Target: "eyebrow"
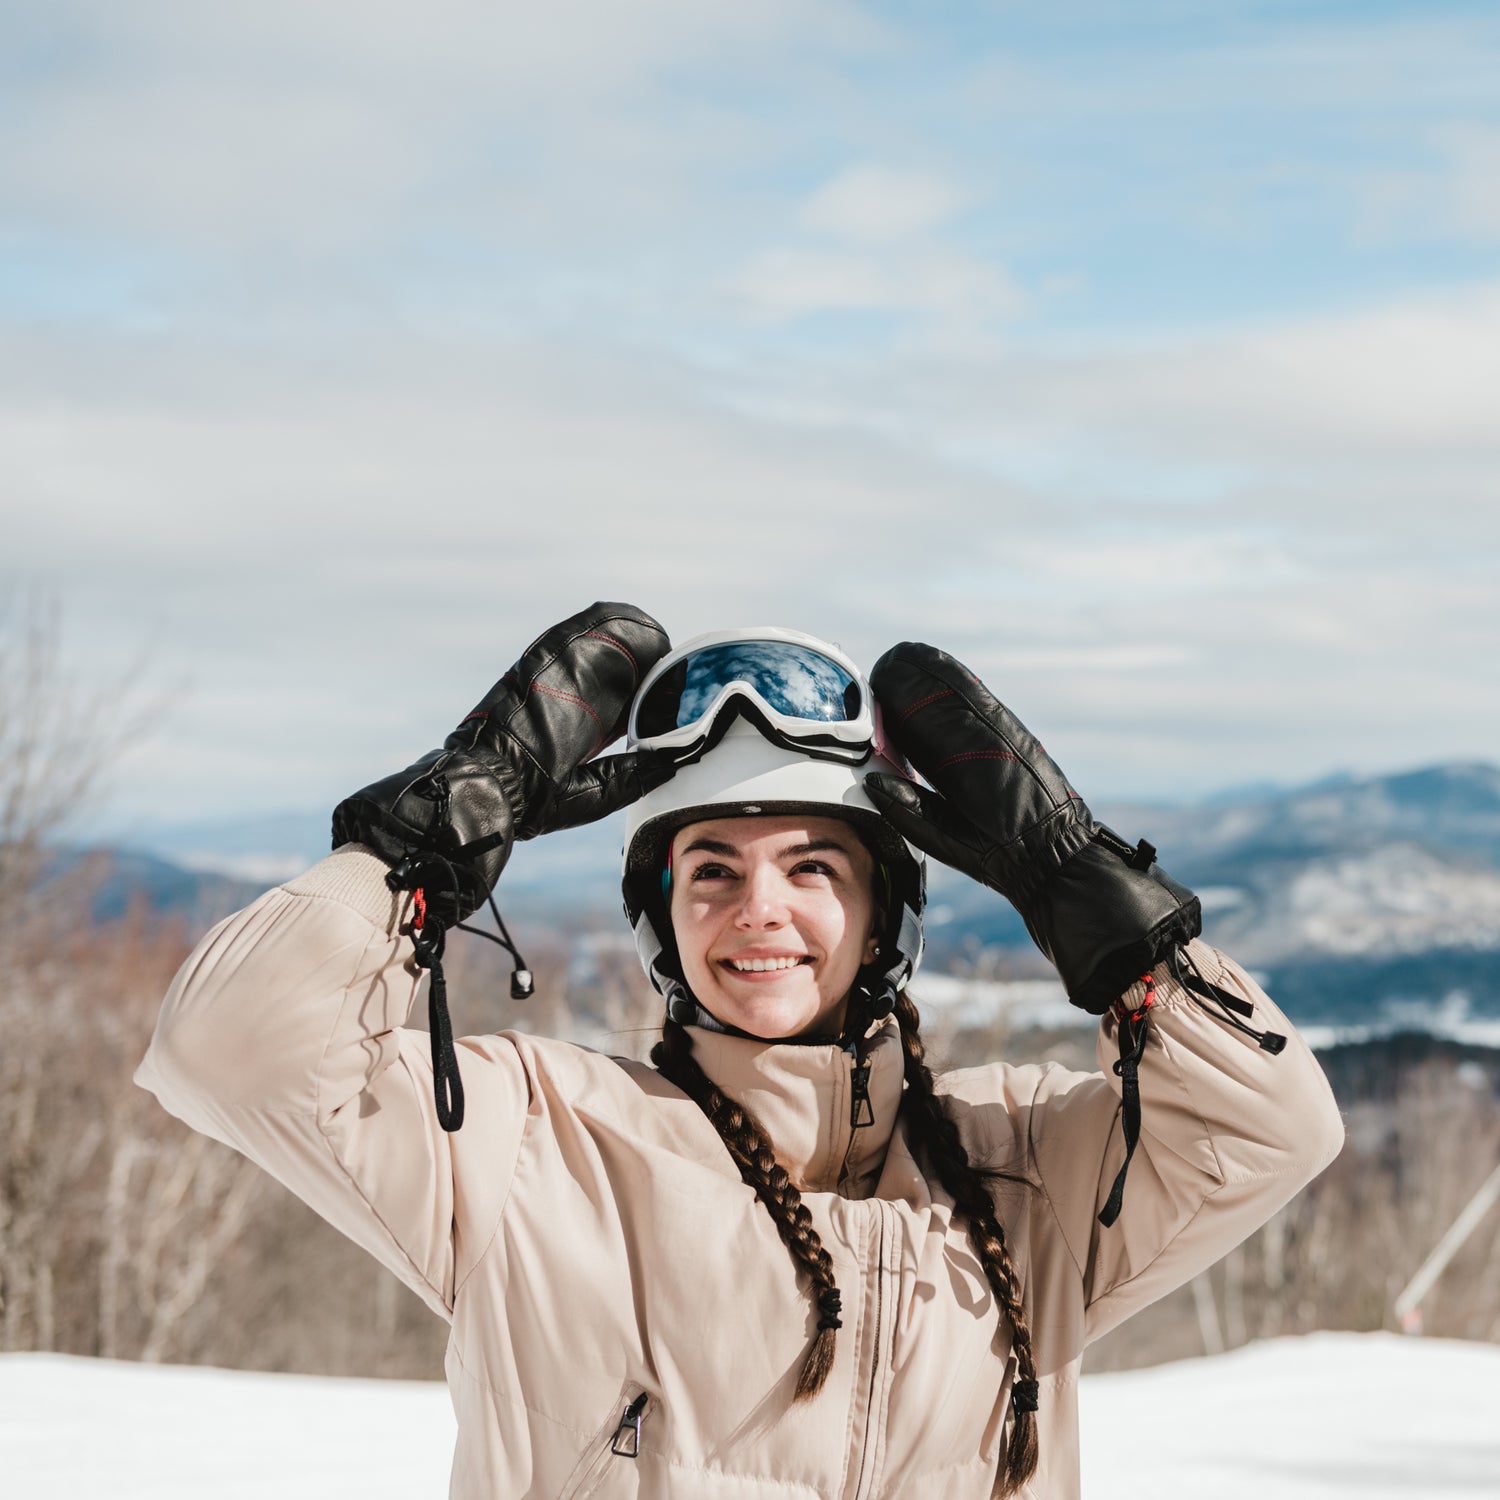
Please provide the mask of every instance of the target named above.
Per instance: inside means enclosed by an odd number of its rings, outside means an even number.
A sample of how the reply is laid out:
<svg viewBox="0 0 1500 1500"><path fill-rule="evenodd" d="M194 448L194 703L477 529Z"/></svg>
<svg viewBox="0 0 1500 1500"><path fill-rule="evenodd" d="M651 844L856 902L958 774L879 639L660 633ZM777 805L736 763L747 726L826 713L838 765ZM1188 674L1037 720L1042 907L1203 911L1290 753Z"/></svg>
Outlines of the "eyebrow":
<svg viewBox="0 0 1500 1500"><path fill-rule="evenodd" d="M836 839L822 838L789 845L777 851L777 858L784 859L819 852L837 852L849 857L850 851L844 843ZM741 857L742 851L736 846L721 840L705 836L696 839L682 851L683 856L694 852L703 852L726 857Z"/></svg>
<svg viewBox="0 0 1500 1500"><path fill-rule="evenodd" d="M787 846L778 851L778 858L787 858L817 852L833 851L848 855L849 851L846 845L837 839L822 838Z"/></svg>
<svg viewBox="0 0 1500 1500"><path fill-rule="evenodd" d="M701 837L696 839L681 852L685 855L694 852L704 852L733 857L739 855L739 850L734 846L723 841L705 837Z"/></svg>

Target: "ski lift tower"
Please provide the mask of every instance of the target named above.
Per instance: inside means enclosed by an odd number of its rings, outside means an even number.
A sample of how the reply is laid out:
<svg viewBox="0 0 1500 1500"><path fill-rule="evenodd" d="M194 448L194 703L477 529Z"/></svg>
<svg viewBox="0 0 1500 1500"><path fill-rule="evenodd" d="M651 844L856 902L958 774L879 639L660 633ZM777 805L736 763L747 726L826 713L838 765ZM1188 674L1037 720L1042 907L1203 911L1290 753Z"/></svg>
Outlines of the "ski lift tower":
<svg viewBox="0 0 1500 1500"><path fill-rule="evenodd" d="M1419 1335L1422 1331L1421 1302L1450 1262L1500 1196L1500 1165L1497 1165L1456 1218L1395 1301L1394 1310L1401 1332Z"/></svg>

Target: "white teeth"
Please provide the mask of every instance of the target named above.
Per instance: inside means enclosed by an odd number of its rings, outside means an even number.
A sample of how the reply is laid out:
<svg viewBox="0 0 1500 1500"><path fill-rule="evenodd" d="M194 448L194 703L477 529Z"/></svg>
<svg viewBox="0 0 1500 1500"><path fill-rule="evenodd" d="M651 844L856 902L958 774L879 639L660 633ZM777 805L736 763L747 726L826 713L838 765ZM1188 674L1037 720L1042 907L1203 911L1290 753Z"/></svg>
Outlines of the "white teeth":
<svg viewBox="0 0 1500 1500"><path fill-rule="evenodd" d="M803 961L798 957L737 960L729 959L730 966L741 972L757 972L788 969L795 967Z"/></svg>

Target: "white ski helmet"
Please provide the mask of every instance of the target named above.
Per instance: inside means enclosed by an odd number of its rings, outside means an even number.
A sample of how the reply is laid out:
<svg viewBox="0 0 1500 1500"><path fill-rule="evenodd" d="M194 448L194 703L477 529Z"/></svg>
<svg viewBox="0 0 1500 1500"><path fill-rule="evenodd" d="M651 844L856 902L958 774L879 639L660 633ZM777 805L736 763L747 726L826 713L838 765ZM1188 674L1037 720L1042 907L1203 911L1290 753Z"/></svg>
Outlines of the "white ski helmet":
<svg viewBox="0 0 1500 1500"><path fill-rule="evenodd" d="M694 638L670 652L647 675L630 710L627 749L657 749L679 759L674 777L627 808L622 882L625 906L643 968L670 1008L694 1006L682 977L668 914L666 879L671 838L687 824L713 818L799 813L839 817L853 824L877 861L877 902L883 909L877 956L856 981L878 1014L914 973L922 956L925 861L880 814L864 790L863 779L871 770L910 777L910 771L882 743L877 706L864 674L837 646L778 626L714 632Z"/></svg>

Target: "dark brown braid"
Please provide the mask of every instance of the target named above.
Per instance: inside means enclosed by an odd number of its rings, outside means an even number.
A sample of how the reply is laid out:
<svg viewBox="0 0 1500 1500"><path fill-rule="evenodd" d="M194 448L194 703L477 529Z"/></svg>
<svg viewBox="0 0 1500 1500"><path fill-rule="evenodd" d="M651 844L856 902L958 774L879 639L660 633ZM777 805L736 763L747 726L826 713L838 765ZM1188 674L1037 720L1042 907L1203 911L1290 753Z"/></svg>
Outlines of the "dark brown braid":
<svg viewBox="0 0 1500 1500"><path fill-rule="evenodd" d="M908 1137L967 1221L969 1238L993 1292L1011 1324L1018 1375L1012 1391L1012 1427L1010 1441L994 1494L1001 1497L1013 1495L1035 1474L1039 1453L1035 1406L1037 1380L1031 1331L1018 1280L986 1181L987 1175L971 1164L957 1127L937 1099L920 1032L920 1020L916 1007L904 991L898 996L895 1009L904 1048L904 1072L907 1088L902 1105Z"/></svg>
<svg viewBox="0 0 1500 1500"><path fill-rule="evenodd" d="M751 1112L712 1083L694 1057L691 1036L681 1024L670 1017L664 1022L662 1040L651 1050L651 1061L663 1075L694 1099L721 1136L743 1178L766 1208L796 1262L812 1281L820 1316L818 1331L798 1377L795 1400L809 1399L821 1390L833 1366L836 1332L839 1327L840 1295L834 1277L832 1260L822 1245L809 1212L785 1168L776 1160L770 1140Z"/></svg>

